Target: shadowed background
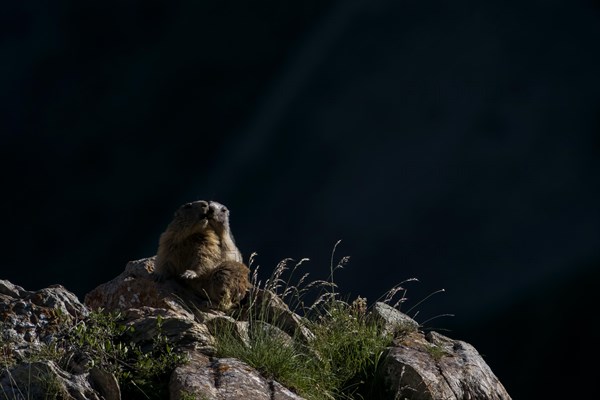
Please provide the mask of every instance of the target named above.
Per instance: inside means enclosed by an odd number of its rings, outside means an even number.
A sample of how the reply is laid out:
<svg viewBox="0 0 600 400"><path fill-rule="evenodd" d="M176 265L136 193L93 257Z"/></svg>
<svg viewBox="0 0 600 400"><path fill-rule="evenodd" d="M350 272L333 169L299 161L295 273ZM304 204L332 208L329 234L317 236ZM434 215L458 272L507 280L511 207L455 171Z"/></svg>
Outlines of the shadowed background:
<svg viewBox="0 0 600 400"><path fill-rule="evenodd" d="M590 328L600 263L600 81L599 74L600 4L596 1L422 1L379 0L227 1L106 0L52 4L32 1L3 4L0 16L0 153L3 194L0 198L3 213L1 277L32 291L58 282L80 296L120 273L127 261L155 255L158 238L180 203L198 199L215 199L232 209L232 230L246 259L254 251L262 273L267 276L281 258L311 258L304 267L315 280L328 277L333 246L341 239L335 259L349 255L352 261L335 276L342 293L376 299L396 283L415 276L420 282L407 283L408 309L433 292L444 289L410 311L421 322L448 312L457 316L432 319L426 326L474 344L515 399L554 397L584 398L593 373L582 364L596 352Z"/></svg>

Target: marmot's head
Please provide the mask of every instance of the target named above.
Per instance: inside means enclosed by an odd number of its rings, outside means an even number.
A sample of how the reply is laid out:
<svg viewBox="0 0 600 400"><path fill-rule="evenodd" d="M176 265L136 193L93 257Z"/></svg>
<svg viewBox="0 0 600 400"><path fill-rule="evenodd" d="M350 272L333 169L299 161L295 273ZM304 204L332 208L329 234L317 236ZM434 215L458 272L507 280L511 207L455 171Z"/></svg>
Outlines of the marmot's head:
<svg viewBox="0 0 600 400"><path fill-rule="evenodd" d="M209 205L208 216L211 225L214 229L219 230L228 227L229 223L229 211L226 206L214 201L210 201Z"/></svg>
<svg viewBox="0 0 600 400"><path fill-rule="evenodd" d="M209 203L203 200L196 201L187 203L179 207L174 216L174 221L178 228L188 228L205 229L208 225Z"/></svg>

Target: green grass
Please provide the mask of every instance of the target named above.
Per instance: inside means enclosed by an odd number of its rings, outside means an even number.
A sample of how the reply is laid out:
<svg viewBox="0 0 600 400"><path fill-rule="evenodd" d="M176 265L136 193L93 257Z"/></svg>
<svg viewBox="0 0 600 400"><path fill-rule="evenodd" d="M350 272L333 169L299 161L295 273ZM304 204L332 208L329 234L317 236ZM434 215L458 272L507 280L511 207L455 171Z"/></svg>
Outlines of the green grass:
<svg viewBox="0 0 600 400"><path fill-rule="evenodd" d="M439 346L434 344L431 344L426 347L427 351L436 362L441 360L442 357L450 355L443 348Z"/></svg>
<svg viewBox="0 0 600 400"><path fill-rule="evenodd" d="M266 330L260 321L250 322L249 329L250 345L246 345L230 326L216 333L217 350L220 357L232 357L242 360L257 370L266 378L276 380L288 388L309 399L353 399L358 398L373 399L377 388L369 386L374 382L387 346L391 343L391 336L383 334L380 327L346 303L338 302L324 304L322 311L327 312L316 319L307 321L307 325L314 335L313 339L306 343L296 337L291 340Z"/></svg>
<svg viewBox="0 0 600 400"><path fill-rule="evenodd" d="M337 398L361 398L368 394L372 394L374 388L369 386L375 378L383 356L392 339L391 335L384 334L380 326L365 315L345 302L332 302L326 304L324 308L325 313L309 323L309 327L315 335L315 339L309 343L310 349L317 357L316 361L322 382L320 386L325 388Z"/></svg>
<svg viewBox="0 0 600 400"><path fill-rule="evenodd" d="M45 345L33 352L28 353L25 357L16 357L10 350L10 344L5 341L0 341L0 364L4 373L11 377L11 369L22 363L28 363L32 365L39 361L53 361L63 369L68 370L73 357L83 357L86 368L97 367L114 375L119 382L123 398L134 400L143 399L161 399L168 398L168 383L170 374L175 367L186 362L186 356L174 350L161 329L163 319L157 318L157 334L144 349L130 340L135 333L133 328L124 324L122 316L118 313L105 313L101 310L93 312L85 319L66 327L55 336L56 340L51 344ZM18 398L28 399L32 385L41 386L49 395L48 399L61 398L62 385L54 375L35 373L28 382L13 382L13 387L23 394ZM5 393L0 393L0 399L12 399Z"/></svg>
<svg viewBox="0 0 600 400"><path fill-rule="evenodd" d="M380 372L385 353L393 338L375 319L370 318L366 300L359 297L354 302L341 301L333 276L336 270L344 267L349 258L343 257L331 271L330 279L307 282L307 274L300 277L298 285L291 285L290 280L294 273L306 260L302 260L292 268L287 279L282 278L290 260L283 260L264 284L258 281L256 269L253 275L253 291L250 296L249 307L249 341L244 341L231 325L223 325L215 333L218 356L240 359L256 369L266 378L276 380L301 396L311 400L332 399L364 399L375 400L385 398ZM303 316L304 325L315 335L309 340L299 335L290 338L274 335L263 327L267 322L286 330L281 321L269 314L265 299L259 295L266 292L286 303L290 309ZM388 293L384 300L388 305L403 289L397 286ZM315 299L309 307L304 300L311 291L316 291ZM402 304L402 299L395 304Z"/></svg>
<svg viewBox="0 0 600 400"><path fill-rule="evenodd" d="M296 373L301 369L306 369L307 359L301 348L294 343L290 343L279 336L270 334L258 324L250 324L248 333L251 339L251 346L247 346L229 327L219 332L219 336L217 341L218 353L220 357L233 357L241 360L253 367L268 379L275 379L288 388L301 392L309 391L314 382L310 372L301 374Z"/></svg>
<svg viewBox="0 0 600 400"><path fill-rule="evenodd" d="M186 361L185 355L175 351L162 331L162 317L157 317L157 328L158 334L154 336L151 344L148 349L144 349L129 340L135 333L133 327L124 325L122 321L122 316L118 313L104 313L100 310L92 313L86 322L76 325L68 335L68 341L75 344L75 349L87 355L90 359L90 366L96 366L115 375L120 385L123 396L129 399L162 399L168 397L168 384L169 376L173 369Z"/></svg>

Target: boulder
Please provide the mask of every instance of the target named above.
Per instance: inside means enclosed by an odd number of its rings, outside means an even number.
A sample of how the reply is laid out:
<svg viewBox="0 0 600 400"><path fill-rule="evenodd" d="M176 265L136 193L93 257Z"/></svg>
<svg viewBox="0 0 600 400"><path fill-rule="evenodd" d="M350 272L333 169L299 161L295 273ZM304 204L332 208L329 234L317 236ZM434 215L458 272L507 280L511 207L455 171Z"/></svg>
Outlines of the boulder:
<svg viewBox="0 0 600 400"><path fill-rule="evenodd" d="M415 331L419 328L419 324L410 317L389 305L382 302L376 302L373 307L369 316L371 318L381 324L384 333L388 333L395 336L402 333Z"/></svg>
<svg viewBox="0 0 600 400"><path fill-rule="evenodd" d="M56 335L77 321L85 318L88 314L87 308L81 304L76 296L60 285L56 285L34 292L26 290L5 280L0 280L0 324L1 330L0 343L4 344L4 355L22 359L27 357L31 354L36 353L52 342Z"/></svg>
<svg viewBox="0 0 600 400"><path fill-rule="evenodd" d="M275 381L264 378L257 371L241 361L230 358L212 359L201 354L197 353L191 356L190 362L175 369L170 379L170 400L182 400L191 395L195 398L210 400L237 400L241 399L264 400L303 400L301 398Z"/></svg>
<svg viewBox="0 0 600 400"><path fill-rule="evenodd" d="M473 346L461 341L451 339L435 332L424 334L420 332L414 332L397 340L389 351L384 362L385 368L385 378L392 392L392 398L416 400L455 400L470 399L493 400L510 400L509 396L505 389Z"/></svg>

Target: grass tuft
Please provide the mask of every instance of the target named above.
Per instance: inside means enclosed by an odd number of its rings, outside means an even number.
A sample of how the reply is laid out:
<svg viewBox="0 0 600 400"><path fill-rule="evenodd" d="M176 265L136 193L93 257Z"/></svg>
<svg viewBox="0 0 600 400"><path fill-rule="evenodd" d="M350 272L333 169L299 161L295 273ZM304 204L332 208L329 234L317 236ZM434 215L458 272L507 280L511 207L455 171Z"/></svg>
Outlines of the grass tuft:
<svg viewBox="0 0 600 400"><path fill-rule="evenodd" d="M252 279L253 286L248 305L248 340L242 337L232 325L222 325L215 333L218 356L240 359L256 369L266 378L276 380L305 398L312 400L351 399L383 399L386 395L380 372L385 354L393 339L393 334L385 331L378 320L370 317L370 311L366 299L359 297L351 303L341 299L334 278L335 271L343 268L349 261L349 257L343 257L334 265L334 255L338 242L332 253L329 277L325 280L310 281L307 274L302 274L294 286L290 281L307 259L303 259L290 267L292 260L286 259L279 263L269 278L264 283L258 280L258 267L254 268ZM289 336L282 332L288 328L285 318L275 318L271 307L273 303L277 305L286 304L291 311L301 316L303 325L313 334L309 339L304 335L297 334ZM383 296L383 302L399 307L404 301L405 288L398 285ZM272 329L263 329L266 324L274 325L281 334L274 334ZM305 301L310 293L315 299L311 302ZM255 257L254 253L250 260L251 269Z"/></svg>

